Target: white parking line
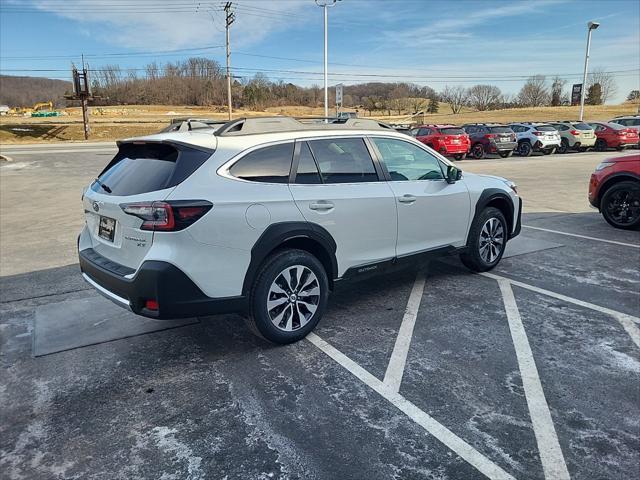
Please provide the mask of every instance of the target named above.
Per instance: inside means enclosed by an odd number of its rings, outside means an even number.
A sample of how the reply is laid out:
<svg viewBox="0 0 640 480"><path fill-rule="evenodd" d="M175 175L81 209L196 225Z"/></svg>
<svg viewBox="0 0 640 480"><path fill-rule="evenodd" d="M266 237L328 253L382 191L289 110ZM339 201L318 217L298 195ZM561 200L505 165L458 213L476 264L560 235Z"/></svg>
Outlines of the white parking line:
<svg viewBox="0 0 640 480"><path fill-rule="evenodd" d="M513 476L509 474L474 448L412 403L368 372L348 357L314 333L310 333L306 339L361 381L379 394L450 449L490 479L508 479L515 480Z"/></svg>
<svg viewBox="0 0 640 480"><path fill-rule="evenodd" d="M526 225L523 225L524 228L548 232L562 235L569 236L591 240L613 244L629 247L636 248L640 248L640 245L621 242L583 235L566 232Z"/></svg>
<svg viewBox="0 0 640 480"><path fill-rule="evenodd" d="M531 349L509 281L505 279L499 279L498 283L500 288L519 367L526 399L539 451L545 478L555 480L566 480L570 478L551 416Z"/></svg>
<svg viewBox="0 0 640 480"><path fill-rule="evenodd" d="M554 292L531 285L494 274L485 272L480 275L500 281L505 280L512 284L535 292L590 309L604 313L613 317L619 322L635 344L640 348L640 330L636 324L640 324L640 318L620 312L588 302L580 300Z"/></svg>
<svg viewBox="0 0 640 480"><path fill-rule="evenodd" d="M416 320L425 285L425 278L423 273L419 272L414 283L407 305L403 319L398 333L393 351L385 375L383 383L387 385L392 391L397 392L399 391Z"/></svg>

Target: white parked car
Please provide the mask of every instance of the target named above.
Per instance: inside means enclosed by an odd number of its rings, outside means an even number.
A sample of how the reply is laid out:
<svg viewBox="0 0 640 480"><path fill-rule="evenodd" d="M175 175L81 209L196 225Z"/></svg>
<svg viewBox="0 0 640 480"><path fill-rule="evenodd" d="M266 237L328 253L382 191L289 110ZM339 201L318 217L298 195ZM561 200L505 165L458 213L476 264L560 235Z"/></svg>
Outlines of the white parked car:
<svg viewBox="0 0 640 480"><path fill-rule="evenodd" d="M616 123L635 130L640 133L640 115L632 115L634 116L629 116L617 117L609 121L609 123Z"/></svg>
<svg viewBox="0 0 640 480"><path fill-rule="evenodd" d="M527 123L514 123L509 125L512 130L516 133L518 145L516 152L522 156L529 156L535 151L540 151L547 155L555 152L560 148L561 142L561 138L559 133L556 128L548 124L540 123Z"/></svg>
<svg viewBox="0 0 640 480"><path fill-rule="evenodd" d="M509 240L519 233L522 204L514 184L502 178L464 173L443 157L416 140L368 119L350 119L344 124L305 124L288 117L237 119L212 132L207 130L158 134L119 142L119 152L82 196L86 222L77 242L83 277L106 297L138 314L159 319L232 312L245 313L255 331L272 342L287 343L301 339L314 328L322 316L330 290L336 281L381 273L405 265L415 265L439 255L458 253L470 270L485 271L497 266Z"/></svg>

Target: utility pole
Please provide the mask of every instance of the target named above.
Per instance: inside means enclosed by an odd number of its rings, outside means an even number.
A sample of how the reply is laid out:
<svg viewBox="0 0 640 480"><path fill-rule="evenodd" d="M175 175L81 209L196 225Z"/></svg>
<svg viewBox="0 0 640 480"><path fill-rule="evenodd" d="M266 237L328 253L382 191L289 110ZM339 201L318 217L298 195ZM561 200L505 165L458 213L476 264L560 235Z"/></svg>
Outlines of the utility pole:
<svg viewBox="0 0 640 480"><path fill-rule="evenodd" d="M579 117L579 121L583 121L584 107L585 98L587 86L587 82L588 66L590 51L591 35L593 30L597 29L601 23L589 21L588 24L588 31L586 49L584 69L583 76L583 82L581 92L580 110Z"/></svg>
<svg viewBox="0 0 640 480"><path fill-rule="evenodd" d="M226 69L227 85L228 115L228 119L231 120L232 118L232 100L231 83L230 60L230 25L234 22L235 18L234 14L231 10L232 2L227 2L223 10L226 12Z"/></svg>
<svg viewBox="0 0 640 480"><path fill-rule="evenodd" d="M323 8L324 18L324 112L325 122L328 122L328 7L334 6L338 0L315 0L315 3L319 6Z"/></svg>
<svg viewBox="0 0 640 480"><path fill-rule="evenodd" d="M93 97L91 90L87 66L85 66L83 56L82 59L82 69L80 72L72 63L73 94L69 95L65 95L65 98L72 100L80 100L82 109L83 121L84 139L88 140L90 133L88 105L88 101L98 97Z"/></svg>

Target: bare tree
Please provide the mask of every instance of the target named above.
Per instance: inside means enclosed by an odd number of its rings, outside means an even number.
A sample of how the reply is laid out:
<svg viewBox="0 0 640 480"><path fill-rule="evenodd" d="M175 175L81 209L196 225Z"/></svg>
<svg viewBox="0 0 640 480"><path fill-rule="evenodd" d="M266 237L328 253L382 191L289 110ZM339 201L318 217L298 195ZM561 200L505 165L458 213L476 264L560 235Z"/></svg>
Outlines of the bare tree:
<svg viewBox="0 0 640 480"><path fill-rule="evenodd" d="M558 106L562 105L563 101L563 93L564 85L566 84L566 80L562 79L558 76L555 76L552 81L551 92L551 106Z"/></svg>
<svg viewBox="0 0 640 480"><path fill-rule="evenodd" d="M483 111L495 109L500 102L501 98L501 91L498 87L491 85L476 85L468 89L469 100L469 104L478 110Z"/></svg>
<svg viewBox="0 0 640 480"><path fill-rule="evenodd" d="M617 86L614 75L606 71L602 68L596 68L588 75L587 88L588 88L596 84L600 84L602 104L613 98L617 92Z"/></svg>
<svg viewBox="0 0 640 480"><path fill-rule="evenodd" d="M548 105L550 101L550 93L546 83L546 77L542 75L534 75L528 79L518 94L518 100L521 106L534 107Z"/></svg>
<svg viewBox="0 0 640 480"><path fill-rule="evenodd" d="M469 96L468 91L465 87L461 86L450 86L446 85L440 94L440 98L445 102L449 104L451 108L453 114L458 114L467 103Z"/></svg>
<svg viewBox="0 0 640 480"><path fill-rule="evenodd" d="M399 83L390 93L390 103L392 108L397 111L398 116L402 114L402 110L406 109L407 105L407 98L409 95L409 88L407 84Z"/></svg>

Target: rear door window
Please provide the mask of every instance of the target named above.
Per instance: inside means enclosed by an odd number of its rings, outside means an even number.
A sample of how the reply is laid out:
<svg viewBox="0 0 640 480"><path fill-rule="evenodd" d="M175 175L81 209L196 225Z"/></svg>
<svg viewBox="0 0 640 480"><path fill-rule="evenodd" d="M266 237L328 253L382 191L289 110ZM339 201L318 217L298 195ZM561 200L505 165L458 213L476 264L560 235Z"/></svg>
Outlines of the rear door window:
<svg viewBox="0 0 640 480"><path fill-rule="evenodd" d="M228 172L233 176L244 180L267 183L288 183L293 155L294 144L292 142L260 148L249 153L231 166Z"/></svg>
<svg viewBox="0 0 640 480"><path fill-rule="evenodd" d="M308 142L309 146L318 166L324 183L347 183L374 182L379 180L373 161L362 138L338 138L334 139L313 140Z"/></svg>
<svg viewBox="0 0 640 480"><path fill-rule="evenodd" d="M431 133L430 129L426 128L420 128L418 132L418 135L421 136L426 136L431 134Z"/></svg>
<svg viewBox="0 0 640 480"><path fill-rule="evenodd" d="M128 196L146 193L174 187L186 179L211 156L211 152L182 146L159 143L124 143L119 146L119 152L98 177L99 182L94 182L91 186L92 190L99 193L116 196Z"/></svg>
<svg viewBox="0 0 640 480"><path fill-rule="evenodd" d="M581 130L593 130L593 127L585 123L576 123L574 124L571 125L576 129Z"/></svg>
<svg viewBox="0 0 640 480"><path fill-rule="evenodd" d="M307 143L302 141L299 156L298 166L295 179L295 184L321 184L322 182L317 166Z"/></svg>

